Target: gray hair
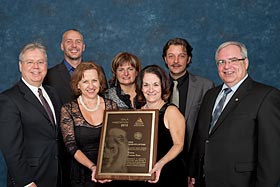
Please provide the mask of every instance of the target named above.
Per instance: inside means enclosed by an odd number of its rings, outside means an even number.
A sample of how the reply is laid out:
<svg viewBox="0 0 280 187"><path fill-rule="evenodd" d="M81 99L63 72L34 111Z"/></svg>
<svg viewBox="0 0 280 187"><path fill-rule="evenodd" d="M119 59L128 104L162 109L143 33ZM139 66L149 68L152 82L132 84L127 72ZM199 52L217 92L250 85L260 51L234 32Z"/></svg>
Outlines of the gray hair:
<svg viewBox="0 0 280 187"><path fill-rule="evenodd" d="M225 42L220 45L216 51L215 58L216 62L218 60L217 58L218 54L220 51L222 49L230 45L234 45L240 48L240 51L242 58L248 58L247 49L245 45L239 42L233 41L227 41L229 42Z"/></svg>
<svg viewBox="0 0 280 187"><path fill-rule="evenodd" d="M36 42L34 42L32 43L26 44L21 50L19 56L19 61L22 61L24 54L26 51L31 50L39 49L44 55L47 62L47 58L46 47L40 43Z"/></svg>

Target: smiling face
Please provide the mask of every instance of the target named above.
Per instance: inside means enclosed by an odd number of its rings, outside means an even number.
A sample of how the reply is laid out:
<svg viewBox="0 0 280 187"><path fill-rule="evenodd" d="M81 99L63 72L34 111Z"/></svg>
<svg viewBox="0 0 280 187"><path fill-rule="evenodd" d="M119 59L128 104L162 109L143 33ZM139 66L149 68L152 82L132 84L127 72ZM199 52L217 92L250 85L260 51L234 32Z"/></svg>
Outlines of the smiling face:
<svg viewBox="0 0 280 187"><path fill-rule="evenodd" d="M170 45L166 53L166 56L164 57L166 65L167 65L170 71L171 76L175 79L182 77L186 72L187 65L190 63L191 59L190 55L189 57L186 50L184 46L180 45Z"/></svg>
<svg viewBox="0 0 280 187"><path fill-rule="evenodd" d="M19 68L22 75L23 79L29 83L30 85L38 87L41 86L42 83L45 76L47 72L48 63L47 62L46 55L39 49L30 49L26 51L25 51L20 62L19 63Z"/></svg>
<svg viewBox="0 0 280 187"><path fill-rule="evenodd" d="M161 82L159 78L159 77L152 73L145 73L143 77L142 91L147 103L155 103L161 100L162 94Z"/></svg>
<svg viewBox="0 0 280 187"><path fill-rule="evenodd" d="M249 62L247 58L243 60L237 61L233 63L226 63L218 65L218 73L220 77L227 86L231 87L235 85L240 81L246 76ZM220 50L217 56L217 60L223 60L238 59L242 59L241 51L239 47L235 45L228 45Z"/></svg>
<svg viewBox="0 0 280 187"><path fill-rule="evenodd" d="M78 84L78 88L79 88L83 96L89 99L92 99L96 97L99 92L100 87L100 83L98 78L98 74L96 70L94 69L89 69L91 70L86 70L84 71L82 79L80 80Z"/></svg>
<svg viewBox="0 0 280 187"><path fill-rule="evenodd" d="M82 54L85 49L85 45L83 40L83 36L78 32L73 30L70 30L65 33L64 32L63 38L61 44L61 49L64 53L64 57L67 61L67 62L71 63L72 60L81 60L82 58Z"/></svg>
<svg viewBox="0 0 280 187"><path fill-rule="evenodd" d="M135 83L135 80L138 74L136 70L131 64L127 62L128 63L124 63L119 66L116 70L116 75L118 82L119 80L120 85L130 85Z"/></svg>

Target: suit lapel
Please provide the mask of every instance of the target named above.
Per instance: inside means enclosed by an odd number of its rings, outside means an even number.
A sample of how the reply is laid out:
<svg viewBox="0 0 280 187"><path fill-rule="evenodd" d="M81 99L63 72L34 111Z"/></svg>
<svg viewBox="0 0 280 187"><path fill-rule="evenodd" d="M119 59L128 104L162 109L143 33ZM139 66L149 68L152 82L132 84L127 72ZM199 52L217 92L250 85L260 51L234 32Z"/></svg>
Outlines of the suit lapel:
<svg viewBox="0 0 280 187"><path fill-rule="evenodd" d="M48 115L44 108L38 99L34 94L28 87L29 86L25 85L21 80L18 84L20 90L23 95L24 99L25 99L41 112L45 118L49 119Z"/></svg>
<svg viewBox="0 0 280 187"><path fill-rule="evenodd" d="M220 125L223 125L223 122L228 115L236 108L242 99L248 95L248 90L251 86L252 82L252 80L249 76L239 87L229 101L222 112L215 125L211 133L211 134L214 133L217 128L219 128Z"/></svg>
<svg viewBox="0 0 280 187"><path fill-rule="evenodd" d="M188 89L187 100L185 110L185 115L186 119L188 118L190 111L190 109L192 106L194 99L195 96L199 94L196 93L197 89L195 88L197 87L195 83L196 83L196 79L193 75L189 73L189 84Z"/></svg>

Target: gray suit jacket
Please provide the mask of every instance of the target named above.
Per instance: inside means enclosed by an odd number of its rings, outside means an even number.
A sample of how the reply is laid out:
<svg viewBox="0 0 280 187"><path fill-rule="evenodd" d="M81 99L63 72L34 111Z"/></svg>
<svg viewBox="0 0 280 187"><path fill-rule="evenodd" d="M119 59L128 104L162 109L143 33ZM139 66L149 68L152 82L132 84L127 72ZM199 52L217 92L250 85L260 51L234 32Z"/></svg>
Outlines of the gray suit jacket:
<svg viewBox="0 0 280 187"><path fill-rule="evenodd" d="M203 98L205 94L209 89L214 87L214 83L211 80L198 76L189 73L189 82L187 98L186 107L184 116L185 116L187 128L186 127L185 150L189 150L190 145L194 129L198 114Z"/></svg>

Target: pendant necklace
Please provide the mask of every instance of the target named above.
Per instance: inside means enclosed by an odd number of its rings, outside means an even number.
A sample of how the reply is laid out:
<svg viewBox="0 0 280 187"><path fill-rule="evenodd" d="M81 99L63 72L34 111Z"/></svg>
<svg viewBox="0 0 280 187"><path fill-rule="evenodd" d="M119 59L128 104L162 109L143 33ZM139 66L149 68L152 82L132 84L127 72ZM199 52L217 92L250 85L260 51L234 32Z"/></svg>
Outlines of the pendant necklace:
<svg viewBox="0 0 280 187"><path fill-rule="evenodd" d="M83 101L81 94L79 97L79 100L81 104L87 111L92 112L96 111L99 107L100 105L100 98L98 94L97 96L97 102L96 106L92 109L88 108Z"/></svg>

